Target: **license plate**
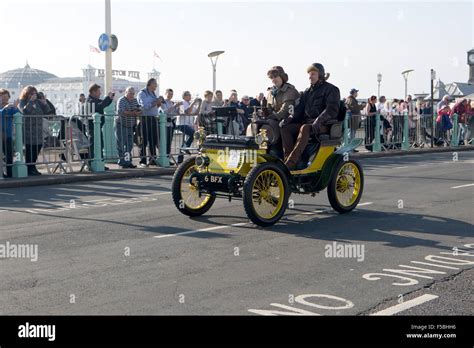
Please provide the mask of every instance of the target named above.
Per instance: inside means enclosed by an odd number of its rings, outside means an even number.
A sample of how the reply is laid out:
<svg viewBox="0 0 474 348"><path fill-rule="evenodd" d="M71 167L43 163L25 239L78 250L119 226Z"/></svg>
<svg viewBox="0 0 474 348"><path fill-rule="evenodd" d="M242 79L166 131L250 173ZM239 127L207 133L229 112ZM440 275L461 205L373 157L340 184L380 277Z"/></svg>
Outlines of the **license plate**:
<svg viewBox="0 0 474 348"><path fill-rule="evenodd" d="M220 176L210 175L205 175L204 178L204 182L214 184L225 184L224 181L224 177Z"/></svg>

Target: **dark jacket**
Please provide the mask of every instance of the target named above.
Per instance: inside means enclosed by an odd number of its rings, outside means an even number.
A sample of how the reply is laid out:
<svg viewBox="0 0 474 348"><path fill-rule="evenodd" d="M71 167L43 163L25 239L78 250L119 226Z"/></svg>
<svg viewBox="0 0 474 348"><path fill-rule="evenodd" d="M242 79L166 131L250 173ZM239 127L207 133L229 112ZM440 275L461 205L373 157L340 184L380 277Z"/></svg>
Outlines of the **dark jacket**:
<svg viewBox="0 0 474 348"><path fill-rule="evenodd" d="M272 119L279 121L288 117L291 113L291 108L295 107L297 99L299 98L299 94L295 87L288 83L284 83L280 88L275 90L273 89L269 91L267 100L267 104L268 110L270 114L267 118Z"/></svg>
<svg viewBox="0 0 474 348"><path fill-rule="evenodd" d="M88 113L95 113L104 114L104 108L108 107L112 102L113 100L109 97L108 96L103 100L93 97L90 94L87 99L87 109Z"/></svg>
<svg viewBox="0 0 474 348"><path fill-rule="evenodd" d="M352 116L359 116L363 107L359 105L358 101L354 98L355 97L351 95L347 97L344 102L348 111L350 111Z"/></svg>
<svg viewBox="0 0 474 348"><path fill-rule="evenodd" d="M24 114L24 132L25 130L24 140L25 144L30 145L39 145L43 144L43 119L41 116L47 115L51 112L50 108L48 104L44 104L38 100L32 101L20 100L19 108L20 112Z"/></svg>
<svg viewBox="0 0 474 348"><path fill-rule="evenodd" d="M302 96L298 105L295 110L294 121L301 123L311 123L318 119L318 125L324 125L328 120L337 119L339 109L340 97L340 93L338 88L330 83L323 81L322 83L318 83L306 89Z"/></svg>

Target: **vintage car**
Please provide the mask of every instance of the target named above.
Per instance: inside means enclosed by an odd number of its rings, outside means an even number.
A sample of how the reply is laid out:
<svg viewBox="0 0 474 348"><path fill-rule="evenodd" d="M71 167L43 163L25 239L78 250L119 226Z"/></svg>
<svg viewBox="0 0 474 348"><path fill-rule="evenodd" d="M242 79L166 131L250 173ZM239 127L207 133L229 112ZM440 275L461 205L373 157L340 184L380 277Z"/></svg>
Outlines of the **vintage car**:
<svg viewBox="0 0 474 348"><path fill-rule="evenodd" d="M262 127L254 111L253 123L260 124L254 136L243 136L207 134L201 126L194 136L198 139L198 153L184 161L175 172L172 183L172 198L178 210L188 216L200 216L209 210L217 197L231 199L242 199L246 214L253 223L260 226L270 226L279 221L285 212L291 193L314 195L326 188L330 204L338 213L347 213L354 209L361 199L364 183L364 178L361 166L357 161L351 158L350 153L361 144L362 139L354 139L348 144L341 146L342 132L342 123L337 121L330 122L329 132L311 140L303 155L303 163L298 164L300 169L290 171L279 157L271 149L273 144L269 143L270 128Z"/></svg>

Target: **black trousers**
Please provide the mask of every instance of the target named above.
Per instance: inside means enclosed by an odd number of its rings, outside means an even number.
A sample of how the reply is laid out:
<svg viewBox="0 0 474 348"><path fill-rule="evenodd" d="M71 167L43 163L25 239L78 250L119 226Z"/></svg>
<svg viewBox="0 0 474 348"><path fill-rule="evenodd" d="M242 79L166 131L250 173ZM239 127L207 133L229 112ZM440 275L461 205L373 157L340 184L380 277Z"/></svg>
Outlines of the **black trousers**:
<svg viewBox="0 0 474 348"><path fill-rule="evenodd" d="M12 176L13 154L13 139L11 138L5 138L3 144L3 148L5 159L5 163L6 177L7 177L11 178ZM0 173L1 176L4 173Z"/></svg>
<svg viewBox="0 0 474 348"><path fill-rule="evenodd" d="M153 116L142 116L139 127L141 128L142 144L140 151L140 156L141 158L140 163L145 164L147 163L147 157L146 150L147 146L149 147L150 157L150 161L156 159L156 151L158 147L159 141L158 126L157 119Z"/></svg>
<svg viewBox="0 0 474 348"><path fill-rule="evenodd" d="M168 157L171 152L171 148L173 137L174 132L175 128L175 127L174 123L172 126L168 126L166 127L167 133L167 153Z"/></svg>
<svg viewBox="0 0 474 348"><path fill-rule="evenodd" d="M25 144L25 159L27 166L28 172L35 169L36 167L36 163L37 159L42 147L42 144L38 145Z"/></svg>

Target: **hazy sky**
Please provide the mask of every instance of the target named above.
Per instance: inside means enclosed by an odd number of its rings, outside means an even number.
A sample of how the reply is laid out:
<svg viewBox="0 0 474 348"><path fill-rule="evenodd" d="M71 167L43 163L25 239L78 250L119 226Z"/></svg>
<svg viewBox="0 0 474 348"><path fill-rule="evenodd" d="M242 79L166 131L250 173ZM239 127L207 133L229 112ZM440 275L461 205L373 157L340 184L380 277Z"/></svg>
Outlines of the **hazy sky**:
<svg viewBox="0 0 474 348"><path fill-rule="evenodd" d="M113 69L142 71L142 80L153 66L153 50L158 53L163 61L155 59L157 69L162 72L161 89L172 87L179 95L185 89L202 95L204 90L212 88L212 69L207 53L216 50L225 50L218 63L217 86L227 96L230 89L236 88L240 96L266 90L270 84L265 72L274 65L283 65L296 89L303 90L308 86L306 67L313 62L321 62L331 74L330 81L339 87L344 97L352 86L359 89L361 98L377 93L377 73L383 73L381 93L391 97L403 97L405 84L400 72L407 69L416 69L409 77L409 93L429 91L430 68L434 68L444 82L467 82L468 74L466 52L474 46L474 7L472 1L457 2L451 1L399 1L395 2L353 1L349 2L321 1L211 1L134 1L112 0L112 32L118 36L119 46L113 57ZM89 44L97 47L98 36L105 31L104 12L105 0L59 1L42 1L0 0L0 24L3 34L0 72L24 66L26 59L32 67L48 71L61 77L81 76L81 68L89 63L100 68L104 67L105 54L89 53Z"/></svg>

